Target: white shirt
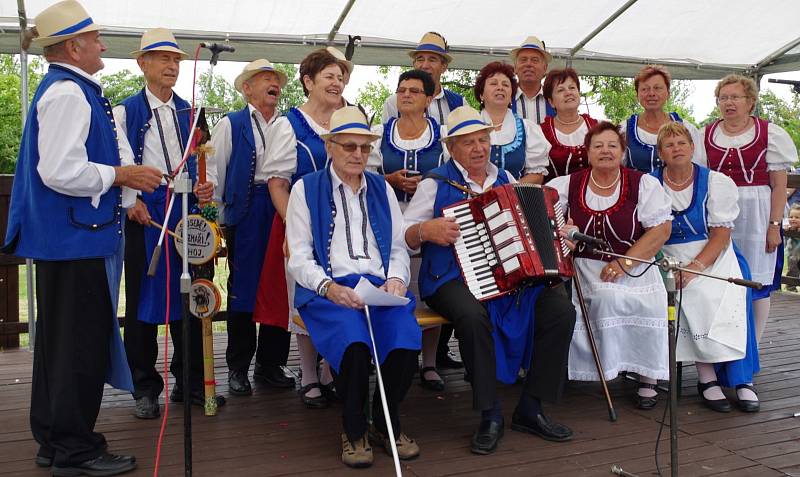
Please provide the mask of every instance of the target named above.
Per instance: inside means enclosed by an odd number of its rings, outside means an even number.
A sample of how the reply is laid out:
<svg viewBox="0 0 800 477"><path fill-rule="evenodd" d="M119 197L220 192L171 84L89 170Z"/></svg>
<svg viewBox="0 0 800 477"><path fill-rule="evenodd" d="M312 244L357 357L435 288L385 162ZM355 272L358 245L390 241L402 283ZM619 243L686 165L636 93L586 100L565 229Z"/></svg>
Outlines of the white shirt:
<svg viewBox="0 0 800 477"><path fill-rule="evenodd" d="M797 149L788 133L778 125L769 122L767 130L768 138L766 157L768 171L790 171L794 162L798 161ZM735 137L727 135L721 126L715 129L713 139L715 144L723 148L739 148L752 142L755 136L755 125ZM699 131L701 142L695 146L699 153L695 162L703 166L708 167L705 145L706 126Z"/></svg>
<svg viewBox="0 0 800 477"><path fill-rule="evenodd" d="M448 116L451 111L444 93L444 88L442 88L439 93L433 96L433 99L427 110L427 114L431 117L441 126L446 125ZM387 98L384 104L382 114L382 123L386 123L392 117L399 117L397 105L397 97L395 93ZM462 100L462 105L465 104Z"/></svg>
<svg viewBox="0 0 800 477"><path fill-rule="evenodd" d="M214 192L214 200L218 205L220 212L220 222L224 222L224 203L222 199L225 191L226 175L233 148L233 142L230 119L226 116L218 122L211 134L211 145L213 149L213 159L208 163L214 167L208 167L208 180L216 185ZM280 138L276 138L274 127L279 117L277 109L271 118L266 118L252 105L248 103L248 109L251 119L251 124L256 150L256 165L254 175L254 184L266 184L267 176L264 170L270 148L280 141ZM292 151L295 145L291 145ZM259 132L259 127L263 136Z"/></svg>
<svg viewBox="0 0 800 477"><path fill-rule="evenodd" d="M738 189L734 181L724 174L714 171L710 171L709 176L706 207L707 213L707 226L712 227L719 227L734 228L734 223L740 212L738 201L739 196ZM673 190L665 180L664 185L665 191L672 201L672 210L681 211L686 210L691 204L694 193L694 187L687 187L680 191Z"/></svg>
<svg viewBox="0 0 800 477"><path fill-rule="evenodd" d="M523 123L525 134L526 147L525 156L526 157L523 175L533 173L547 175L547 167L549 163L548 155L552 146L545 137L540 126L533 121L529 120L523 119ZM506 112L500 131L490 130L491 145L505 145L513 142L516 136L516 122L514 114L509 108ZM481 115L484 121L488 123L492 122L490 115L483 109Z"/></svg>
<svg viewBox="0 0 800 477"><path fill-rule="evenodd" d="M523 92L521 88L518 88L515 100L516 112L518 116L532 121L537 124L541 124L545 119L547 115L547 109L546 107L547 101L544 97L541 87L538 92L534 97L530 98Z"/></svg>
<svg viewBox="0 0 800 477"><path fill-rule="evenodd" d="M408 228L416 224L433 219L434 215L434 206L436 197L438 190L438 183L435 179L430 178L421 180L409 204L404 213L404 218L403 237ZM467 171L457 162L453 159L453 163L458 169L466 180L466 184L473 192L482 193L492 188L497 179L498 172L498 168L491 163L487 163L486 168L487 176L482 185L469 178ZM512 175L507 173L509 183L517 183ZM409 249L415 251L418 249Z"/></svg>
<svg viewBox="0 0 800 477"><path fill-rule="evenodd" d="M397 122L395 122L392 132L392 144L399 149L408 151L415 150L420 150L431 146L434 136L430 122L418 137L409 139L402 139L397 128ZM368 158L367 169L373 172L383 171L383 158L381 148L384 135L384 129L385 125L381 124L371 128L372 133L381 136L372 143L373 148ZM444 162L444 157L440 157L440 164Z"/></svg>
<svg viewBox="0 0 800 477"><path fill-rule="evenodd" d="M44 184L57 192L74 197L89 197L93 207L98 208L101 196L111 188L115 179L115 172L113 166L89 162L85 145L88 138L91 121L91 107L79 85L73 81L64 80L53 83L42 96L36 105L39 129L37 140L39 153L39 160L37 170ZM130 147L124 134L118 134L118 143L122 165L129 165L133 163ZM67 69L89 80L96 85L101 85L97 79L78 68L68 64L52 63ZM122 207L130 207L135 203L136 191L123 187Z"/></svg>
<svg viewBox="0 0 800 477"><path fill-rule="evenodd" d="M564 133L558 130L558 128L554 128L558 142L566 146L579 146L584 144L585 137L588 132L588 127L583 117L580 117L581 120L580 125L576 130L570 133Z"/></svg>
<svg viewBox="0 0 800 477"><path fill-rule="evenodd" d="M286 238L291 254L288 263L288 270L297 283L310 290L316 290L325 279L355 274L369 274L385 279L392 277L401 279L405 284L409 284L409 258L406 248L404 236L403 217L391 185L386 184L386 193L391 212L392 228L392 243L387 276L383 268L379 249L366 212L369 206L366 202L367 179L362 175L360 189L354 193L349 186L343 184L335 171L331 169L333 200L337 212L334 216L334 231L330 247L330 257L331 276L327 274L314 257L311 219L305 196L304 181L298 181L292 188L287 209Z"/></svg>
<svg viewBox="0 0 800 477"><path fill-rule="evenodd" d="M149 88L145 88L146 97L153 114L148 123L151 127L145 132L142 159L142 164L159 169L163 174L173 171L179 166L183 156L182 148L185 147L187 138L181 138L177 124L177 115L172 94L167 102L163 102L150 92ZM112 110L120 134L127 136L126 110L123 105L118 105ZM165 146L169 157L170 167L168 171L164 150ZM159 123L156 119L156 114L160 122L161 127L159 130ZM164 141L163 147L161 140L162 134ZM167 183L162 180L162 185Z"/></svg>
<svg viewBox="0 0 800 477"><path fill-rule="evenodd" d="M263 173L267 181L272 178L281 178L290 182L297 169L297 146L306 147L302 142L298 143L295 132L286 116L277 119L272 127L271 142L268 142L268 149ZM298 109L314 132L319 135L327 134L328 130L318 124L306 113ZM309 155L312 155L309 148Z"/></svg>
<svg viewBox="0 0 800 477"><path fill-rule="evenodd" d="M703 149L703 138L700 134L696 126L686 120L681 123L686 127L695 146L695 150L692 159L693 162L699 164L701 149ZM656 146L657 142L657 133L651 133L638 126L638 121L637 123L636 134L639 141L646 145ZM627 120L619 124L619 128L629 145L630 145L631 139L627 137ZM624 165L629 166L627 162L628 155L627 152L623 158Z"/></svg>

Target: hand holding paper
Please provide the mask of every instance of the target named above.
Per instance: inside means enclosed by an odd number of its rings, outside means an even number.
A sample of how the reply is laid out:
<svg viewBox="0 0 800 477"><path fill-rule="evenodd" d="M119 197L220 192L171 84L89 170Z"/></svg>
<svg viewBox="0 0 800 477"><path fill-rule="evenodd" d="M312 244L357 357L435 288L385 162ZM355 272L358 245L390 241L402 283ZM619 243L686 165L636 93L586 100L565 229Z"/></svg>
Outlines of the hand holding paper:
<svg viewBox="0 0 800 477"><path fill-rule="evenodd" d="M405 306L410 300L405 297L396 296L386 292L376 287L365 278L361 278L355 288L355 292L359 295L365 304L369 306Z"/></svg>

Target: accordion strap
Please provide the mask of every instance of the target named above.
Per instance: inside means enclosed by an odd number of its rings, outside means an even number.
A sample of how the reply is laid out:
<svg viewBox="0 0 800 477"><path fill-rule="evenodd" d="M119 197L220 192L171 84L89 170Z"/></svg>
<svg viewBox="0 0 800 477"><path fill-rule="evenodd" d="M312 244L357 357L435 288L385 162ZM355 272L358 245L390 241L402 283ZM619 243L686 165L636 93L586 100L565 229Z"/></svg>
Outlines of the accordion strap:
<svg viewBox="0 0 800 477"><path fill-rule="evenodd" d="M463 185L444 176L437 173L429 172L431 173L426 174L424 178L431 178L443 181L451 186L464 192L470 197L474 197L479 195L479 193L475 192L469 188Z"/></svg>

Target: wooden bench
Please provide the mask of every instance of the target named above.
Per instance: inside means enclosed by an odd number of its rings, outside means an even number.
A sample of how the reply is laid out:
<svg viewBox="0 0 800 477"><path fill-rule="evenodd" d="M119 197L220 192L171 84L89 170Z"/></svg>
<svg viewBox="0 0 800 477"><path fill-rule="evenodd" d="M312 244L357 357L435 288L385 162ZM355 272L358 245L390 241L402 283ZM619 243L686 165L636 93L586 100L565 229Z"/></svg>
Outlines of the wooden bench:
<svg viewBox="0 0 800 477"><path fill-rule="evenodd" d="M447 324L451 323L429 308L427 307L418 307L415 311L415 316L420 327L426 327ZM306 329L305 325L302 319L299 315L293 315L293 322L302 329Z"/></svg>

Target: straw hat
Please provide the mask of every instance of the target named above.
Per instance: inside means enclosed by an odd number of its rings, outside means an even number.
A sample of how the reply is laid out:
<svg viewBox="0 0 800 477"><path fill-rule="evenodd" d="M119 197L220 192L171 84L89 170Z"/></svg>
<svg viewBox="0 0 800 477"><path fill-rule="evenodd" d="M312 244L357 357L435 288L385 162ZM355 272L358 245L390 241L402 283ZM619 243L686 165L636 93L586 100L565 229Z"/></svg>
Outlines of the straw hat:
<svg viewBox="0 0 800 477"><path fill-rule="evenodd" d="M352 73L354 66L353 62L349 61L343 53L338 49L329 45L326 49L330 54L345 65L348 70L348 74Z"/></svg>
<svg viewBox="0 0 800 477"><path fill-rule="evenodd" d="M552 62L552 58L551 54L546 51L545 43L535 36L528 36L525 40L520 47L511 50L510 54L513 60L516 61L517 54L524 49L531 49L536 50L542 53L548 63Z"/></svg>
<svg viewBox="0 0 800 477"><path fill-rule="evenodd" d="M485 123L480 113L470 106L466 105L455 109L448 115L447 122L447 134L440 139L444 140L453 137L464 135L483 130L492 129L494 125Z"/></svg>
<svg viewBox="0 0 800 477"><path fill-rule="evenodd" d="M288 79L285 73L275 68L271 62L265 59L258 59L247 64L236 78L234 82L235 89L241 93L243 93L242 84L253 76L263 71L271 71L276 73L279 78L280 86L282 87L286 84Z"/></svg>
<svg viewBox="0 0 800 477"><path fill-rule="evenodd" d="M443 57L449 65L452 61L452 57L447 53L448 48L443 37L433 32L428 32L423 35L416 49L409 51L408 54L413 60L418 53L425 52L435 53Z"/></svg>
<svg viewBox="0 0 800 477"><path fill-rule="evenodd" d="M100 26L96 25L81 4L74 0L66 0L50 6L34 18L38 35L33 41L38 47L45 47L53 45L84 33L99 30Z"/></svg>
<svg viewBox="0 0 800 477"><path fill-rule="evenodd" d="M332 115L330 121L330 132L320 136L324 139L328 139L338 134L353 134L367 136L373 140L378 139L380 135L372 133L363 112L357 106L346 106L335 111Z"/></svg>
<svg viewBox="0 0 800 477"><path fill-rule="evenodd" d="M140 49L132 52L131 55L136 58L150 51L165 51L181 54L181 59L186 59L189 55L179 48L174 35L168 30L164 28L154 28L143 33L140 44Z"/></svg>

